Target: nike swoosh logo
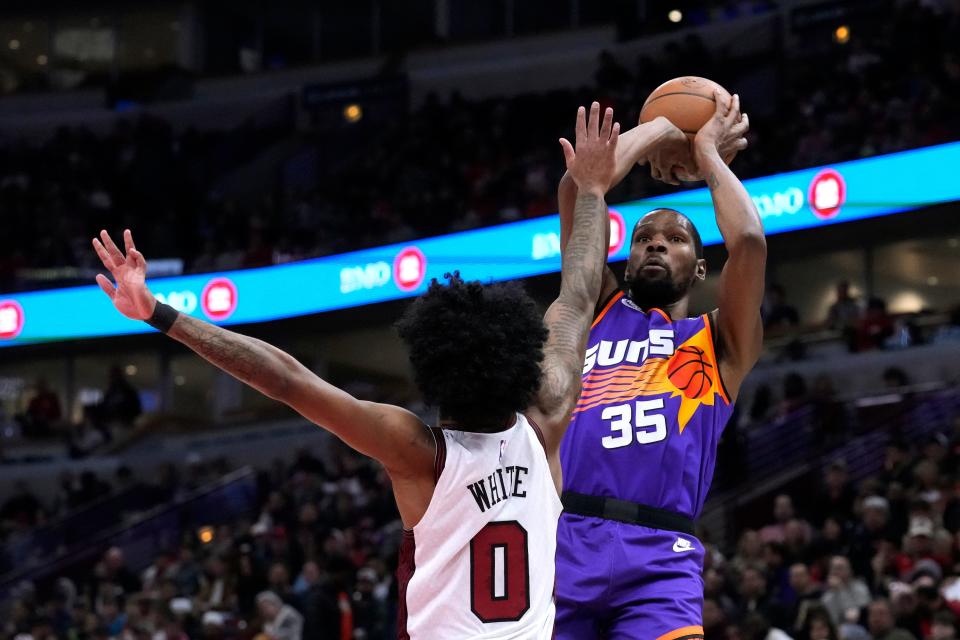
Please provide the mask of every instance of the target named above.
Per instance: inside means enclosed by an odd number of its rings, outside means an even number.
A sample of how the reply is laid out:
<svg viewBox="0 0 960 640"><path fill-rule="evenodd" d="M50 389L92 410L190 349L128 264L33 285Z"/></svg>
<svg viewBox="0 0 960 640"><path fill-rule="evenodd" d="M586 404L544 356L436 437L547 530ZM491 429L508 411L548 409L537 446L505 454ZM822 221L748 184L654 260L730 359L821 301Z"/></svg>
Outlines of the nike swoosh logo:
<svg viewBox="0 0 960 640"><path fill-rule="evenodd" d="M682 541L678 539L673 545L673 551L678 553L682 552L693 551L694 548L689 541L684 540Z"/></svg>

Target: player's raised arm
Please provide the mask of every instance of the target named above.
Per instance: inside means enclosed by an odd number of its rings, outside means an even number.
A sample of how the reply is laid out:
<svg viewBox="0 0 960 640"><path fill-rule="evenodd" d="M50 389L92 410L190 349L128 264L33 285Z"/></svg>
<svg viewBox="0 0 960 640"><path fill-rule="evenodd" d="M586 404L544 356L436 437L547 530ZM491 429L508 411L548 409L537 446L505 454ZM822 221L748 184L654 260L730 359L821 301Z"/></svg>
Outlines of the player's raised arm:
<svg viewBox="0 0 960 640"><path fill-rule="evenodd" d="M721 158L720 150L731 140L741 138L748 125L748 117L740 114L739 96L735 95L728 99L716 92L716 114L699 130L694 143L694 158L709 187L714 205L717 223L729 256L722 270L716 314L717 336L721 373L729 393L735 397L743 379L758 359L762 346L763 330L760 311L763 296L766 258L766 243L761 220L753 202L743 185Z"/></svg>
<svg viewBox="0 0 960 640"><path fill-rule="evenodd" d="M677 183L672 169L681 166L693 171L689 144L686 135L665 118L660 117L650 122L642 124L622 134L616 147L615 164L609 184L605 186L604 193L620 183L635 165L650 163L651 173L655 178ZM565 251L572 232L575 208L578 198L579 191L577 182L568 170L561 179L558 189L558 201L561 228L560 251ZM594 304L599 306L619 287L616 277L608 267L603 270L603 283ZM608 223L604 230L604 237L609 247L610 228Z"/></svg>
<svg viewBox="0 0 960 640"><path fill-rule="evenodd" d="M95 250L115 280L116 286L103 274L97 275L97 282L122 314L132 319L145 321L187 346L212 364L271 398L285 403L308 419L330 431L356 450L381 462L391 473L406 476L433 472L435 448L432 438L417 417L402 408L359 400L324 381L287 353L258 339L242 335L178 312L156 300L145 283L146 260L135 247L130 230L124 231L125 255L104 230L93 242Z"/></svg>
<svg viewBox="0 0 960 640"><path fill-rule="evenodd" d="M543 318L549 333L544 350L543 377L540 389L530 412L543 428L549 456L557 452L572 411L579 396L585 347L596 301L600 293L607 252L605 228L609 226L607 208L604 198L615 170L619 131L619 124L612 124L612 109L607 109L600 125L599 104L595 102L591 107L588 123L583 106L578 110L575 149L565 138L561 140L568 170L578 188L572 219L570 238L563 256L560 293Z"/></svg>

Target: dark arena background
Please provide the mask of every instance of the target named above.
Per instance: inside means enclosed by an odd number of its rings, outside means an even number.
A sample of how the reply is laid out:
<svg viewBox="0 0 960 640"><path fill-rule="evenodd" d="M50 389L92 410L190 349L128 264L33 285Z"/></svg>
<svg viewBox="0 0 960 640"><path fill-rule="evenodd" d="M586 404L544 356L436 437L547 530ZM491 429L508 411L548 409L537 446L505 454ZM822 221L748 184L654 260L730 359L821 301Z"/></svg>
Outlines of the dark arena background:
<svg viewBox="0 0 960 640"><path fill-rule="evenodd" d="M558 293L560 264L556 188L565 168L557 137L572 137L576 108L598 99L627 130L636 125L645 97L662 82L681 75L705 76L738 93L750 120L749 147L732 162L762 216L768 242L763 354L743 386L719 447L717 471L697 531L706 548L703 621L706 639L956 639L960 623L960 4L955 0L603 0L450 0L65 2L5 0L0 12L0 638L21 640L372 639L397 638L397 558L402 529L385 471L285 407L253 391L151 328L120 316L92 280L102 269L89 239L130 228L149 263L148 286L178 311L275 343L332 383L361 398L402 405L434 424L437 412L420 401L393 325L411 298L450 270L483 281L520 279L544 308ZM611 206L611 265L622 276L634 222L657 205L689 213L703 234L709 276L694 292L693 313L714 309L723 249L704 182L669 187L638 166L607 198Z"/></svg>

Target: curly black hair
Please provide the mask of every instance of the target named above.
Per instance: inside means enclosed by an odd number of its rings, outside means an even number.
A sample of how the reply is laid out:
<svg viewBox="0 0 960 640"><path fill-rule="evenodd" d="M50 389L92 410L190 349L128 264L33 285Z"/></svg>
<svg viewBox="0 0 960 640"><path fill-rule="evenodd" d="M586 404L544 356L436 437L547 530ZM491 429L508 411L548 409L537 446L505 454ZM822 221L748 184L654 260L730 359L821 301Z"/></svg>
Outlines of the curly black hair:
<svg viewBox="0 0 960 640"><path fill-rule="evenodd" d="M410 305L396 325L399 335L407 345L416 383L426 403L439 408L442 416L452 420L465 431L497 430L513 413L526 410L540 386L543 348L547 338L547 331L536 303L519 283L511 282L484 285L477 281L465 281L456 273L445 275L446 284L432 279L427 291Z"/></svg>

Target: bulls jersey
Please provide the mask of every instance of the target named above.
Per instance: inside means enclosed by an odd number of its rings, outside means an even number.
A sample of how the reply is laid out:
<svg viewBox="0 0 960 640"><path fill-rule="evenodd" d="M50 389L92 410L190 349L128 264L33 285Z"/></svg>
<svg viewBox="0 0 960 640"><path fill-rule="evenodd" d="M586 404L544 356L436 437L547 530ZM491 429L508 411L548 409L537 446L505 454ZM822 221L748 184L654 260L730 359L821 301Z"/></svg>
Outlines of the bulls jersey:
<svg viewBox="0 0 960 640"><path fill-rule="evenodd" d="M593 496L612 497L664 509L693 518L699 515L711 483L720 435L733 410L719 375L712 322L710 315L673 320L657 308L645 313L619 292L599 315L590 332L584 365L582 394L561 447L564 489Z"/></svg>
<svg viewBox="0 0 960 640"><path fill-rule="evenodd" d="M519 414L513 427L499 433L483 433L434 429L438 452L438 480L427 511L412 531L404 531L398 570L400 606L399 638L425 639L550 639L553 631L555 608L553 599L557 524L562 508L538 429L526 418Z"/></svg>

